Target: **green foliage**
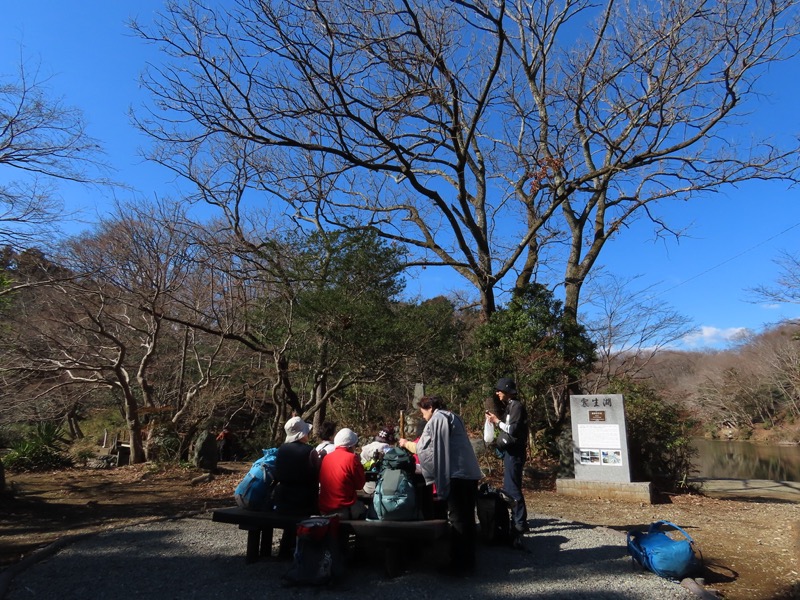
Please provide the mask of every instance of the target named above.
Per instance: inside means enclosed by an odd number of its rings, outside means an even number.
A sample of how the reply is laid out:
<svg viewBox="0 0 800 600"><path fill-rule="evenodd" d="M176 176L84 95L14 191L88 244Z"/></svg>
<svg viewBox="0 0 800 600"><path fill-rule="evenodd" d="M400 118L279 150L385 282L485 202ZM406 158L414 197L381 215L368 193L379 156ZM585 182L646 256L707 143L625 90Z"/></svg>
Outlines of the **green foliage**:
<svg viewBox="0 0 800 600"><path fill-rule="evenodd" d="M406 304L397 307L398 331L408 352L408 358L403 366L409 371L408 376L415 382L425 382L428 387L447 386L465 378L466 366L463 359L464 353L465 325L457 318L453 304L445 298L438 297L419 304ZM446 390L440 389L435 392L445 398L449 395Z"/></svg>
<svg viewBox="0 0 800 600"><path fill-rule="evenodd" d="M77 464L85 465L98 454L94 445L90 445L82 441L82 443L77 443L70 447L69 454L73 462Z"/></svg>
<svg viewBox="0 0 800 600"><path fill-rule="evenodd" d="M66 436L61 425L50 421L37 423L34 430L29 436L28 440L37 445L43 446L51 450L58 451L62 451L69 445L70 441Z"/></svg>
<svg viewBox="0 0 800 600"><path fill-rule="evenodd" d="M294 307L294 332L302 332L305 340L313 342L294 348L299 354L304 349L314 350L313 363L321 359L320 352L338 352L334 360L332 356L326 360L341 364L345 370L358 369L394 351L396 319L393 310L397 295L403 290L400 277L400 253L371 234L347 232L311 235L307 246L298 259L298 278L304 278L305 282L296 293Z"/></svg>
<svg viewBox="0 0 800 600"><path fill-rule="evenodd" d="M60 425L50 422L37 423L35 428L29 432L25 439L15 442L12 446L10 451L3 459L4 466L11 471L44 471L72 466L72 459L64 452L69 442L66 438Z"/></svg>
<svg viewBox="0 0 800 600"><path fill-rule="evenodd" d="M86 438L90 438L100 445L106 432L110 435L114 432L122 431L127 429L127 425L124 418L117 408L110 409L105 409L87 410L81 422L81 428Z"/></svg>
<svg viewBox="0 0 800 600"><path fill-rule="evenodd" d="M260 343L273 349L285 365L277 397L296 410L307 411L329 393L324 410L343 423L358 426L397 417L398 411L408 407L410 391L417 380L435 384L455 379L454 371L459 367L460 330L452 303L441 297L418 305L401 301L403 252L367 230L318 233L293 238L279 251L284 253L279 276L285 284L281 289L285 296L277 293L264 294L260 311L250 313L249 334L258 335ZM292 393L298 398L297 406L292 404Z"/></svg>
<svg viewBox="0 0 800 600"><path fill-rule="evenodd" d="M692 459L696 452L691 443L691 432L695 423L674 406L667 403L649 386L626 379L612 380L607 393L619 393L624 396L632 479L639 481L652 481L660 491L686 491L693 470Z"/></svg>
<svg viewBox="0 0 800 600"><path fill-rule="evenodd" d="M0 270L0 292L2 292L10 287L11 283L11 279L4 273ZM5 294L0 296L0 314L2 314L4 309L6 308L10 301L9 297Z"/></svg>
<svg viewBox="0 0 800 600"><path fill-rule="evenodd" d="M566 401L570 387L576 384L591 369L594 358L595 347L583 328L565 316L562 303L554 297L552 292L540 284L533 284L517 294L507 306L496 311L487 323L478 327L475 332L472 363L476 375L490 383L503 376L513 376L527 403L532 419L542 427L558 427L566 413ZM554 397L562 399L555 403L551 401Z"/></svg>
<svg viewBox="0 0 800 600"><path fill-rule="evenodd" d="M149 460L159 463L179 463L181 459L181 440L177 433L168 427L161 426L156 428L147 443L147 454Z"/></svg>
<svg viewBox="0 0 800 600"><path fill-rule="evenodd" d="M30 441L23 441L15 445L3 459L4 466L10 471L24 472L31 471L45 471L73 466L71 459L64 453Z"/></svg>

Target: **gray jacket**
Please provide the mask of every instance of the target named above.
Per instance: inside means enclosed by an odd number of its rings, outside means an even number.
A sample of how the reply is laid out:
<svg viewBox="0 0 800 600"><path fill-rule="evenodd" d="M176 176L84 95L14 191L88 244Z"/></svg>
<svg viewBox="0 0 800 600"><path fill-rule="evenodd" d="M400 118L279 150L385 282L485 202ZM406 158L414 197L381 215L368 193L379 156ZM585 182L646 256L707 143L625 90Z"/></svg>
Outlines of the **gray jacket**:
<svg viewBox="0 0 800 600"><path fill-rule="evenodd" d="M427 485L434 484L436 496L440 498L448 498L451 479L479 480L483 476L476 456L461 418L447 410L436 410L427 423L417 445L417 449L421 470Z"/></svg>

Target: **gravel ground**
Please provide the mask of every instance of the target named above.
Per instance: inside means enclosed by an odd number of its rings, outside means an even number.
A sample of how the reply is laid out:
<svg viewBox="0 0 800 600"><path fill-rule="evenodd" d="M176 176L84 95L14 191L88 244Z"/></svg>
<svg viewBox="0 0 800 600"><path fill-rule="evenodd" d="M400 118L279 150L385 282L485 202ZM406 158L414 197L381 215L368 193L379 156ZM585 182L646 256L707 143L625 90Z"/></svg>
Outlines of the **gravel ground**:
<svg viewBox="0 0 800 600"><path fill-rule="evenodd" d="M625 551L625 536L616 531L531 514L532 532L525 537L525 551L496 547L478 546L478 570L472 577L460 579L439 574L436 567L443 548L425 547L410 562L407 573L387 580L379 563L348 564L346 574L333 586L322 588L286 588L280 582L290 563L269 560L247 565L244 560L246 533L231 525L211 522L209 513L181 519L148 523L81 538L22 571L12 580L5 596L6 600L50 599L81 600L96 598L220 599L307 598L412 599L417 600L458 598L623 600L627 599L696 599L695 595L678 584L635 569Z"/></svg>

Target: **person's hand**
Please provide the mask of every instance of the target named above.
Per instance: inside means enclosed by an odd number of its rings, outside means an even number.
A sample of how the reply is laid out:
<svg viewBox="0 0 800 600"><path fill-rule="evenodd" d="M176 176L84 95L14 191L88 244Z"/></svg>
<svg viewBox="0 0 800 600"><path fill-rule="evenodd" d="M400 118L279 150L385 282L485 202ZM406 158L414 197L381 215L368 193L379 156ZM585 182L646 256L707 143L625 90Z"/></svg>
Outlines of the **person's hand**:
<svg viewBox="0 0 800 600"><path fill-rule="evenodd" d="M402 448L405 448L407 441L405 438L400 438L398 441L398 446Z"/></svg>
<svg viewBox="0 0 800 600"><path fill-rule="evenodd" d="M499 419L492 413L488 411L485 412L487 420L493 424L495 424L499 423Z"/></svg>

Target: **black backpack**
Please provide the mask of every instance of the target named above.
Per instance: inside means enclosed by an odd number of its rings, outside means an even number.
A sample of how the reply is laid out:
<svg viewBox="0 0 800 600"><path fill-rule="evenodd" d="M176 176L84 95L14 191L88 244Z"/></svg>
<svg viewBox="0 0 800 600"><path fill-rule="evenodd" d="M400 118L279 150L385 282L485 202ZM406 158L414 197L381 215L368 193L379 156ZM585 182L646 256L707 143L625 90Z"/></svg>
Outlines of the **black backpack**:
<svg viewBox="0 0 800 600"><path fill-rule="evenodd" d="M292 566L283 577L285 585L309 585L316 586L332 584L343 573L344 565L339 542L339 516L334 515L326 517L320 516L311 517L300 522L297 526L296 544Z"/></svg>
<svg viewBox="0 0 800 600"><path fill-rule="evenodd" d="M513 500L502 491L483 483L479 488L477 499L477 512L479 523L479 537L482 542L492 545L515 545L516 537L512 527L512 522L510 513Z"/></svg>

